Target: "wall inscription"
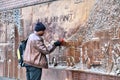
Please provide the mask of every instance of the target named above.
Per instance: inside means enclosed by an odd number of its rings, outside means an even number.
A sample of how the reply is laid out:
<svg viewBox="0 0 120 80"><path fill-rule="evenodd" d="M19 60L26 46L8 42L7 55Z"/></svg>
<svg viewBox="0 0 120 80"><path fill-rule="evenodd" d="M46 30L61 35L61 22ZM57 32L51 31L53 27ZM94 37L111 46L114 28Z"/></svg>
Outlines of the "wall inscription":
<svg viewBox="0 0 120 80"><path fill-rule="evenodd" d="M40 18L38 19L42 22L48 23L57 22L71 22L73 19L73 14L67 14L65 15L56 16L48 17Z"/></svg>

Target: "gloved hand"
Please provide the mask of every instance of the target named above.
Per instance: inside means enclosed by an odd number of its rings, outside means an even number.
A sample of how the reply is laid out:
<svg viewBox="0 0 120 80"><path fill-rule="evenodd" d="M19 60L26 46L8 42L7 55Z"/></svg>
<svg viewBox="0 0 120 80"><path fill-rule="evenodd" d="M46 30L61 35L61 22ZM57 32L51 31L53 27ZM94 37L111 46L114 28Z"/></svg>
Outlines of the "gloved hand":
<svg viewBox="0 0 120 80"><path fill-rule="evenodd" d="M61 46L62 42L60 40L56 40L58 41L54 42L54 45L57 46Z"/></svg>

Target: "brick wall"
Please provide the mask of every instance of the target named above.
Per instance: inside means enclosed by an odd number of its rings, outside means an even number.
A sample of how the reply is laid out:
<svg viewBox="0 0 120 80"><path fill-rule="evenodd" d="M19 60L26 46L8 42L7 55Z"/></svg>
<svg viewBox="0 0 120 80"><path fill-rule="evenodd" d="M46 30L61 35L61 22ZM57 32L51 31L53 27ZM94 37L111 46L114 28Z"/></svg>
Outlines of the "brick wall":
<svg viewBox="0 0 120 80"><path fill-rule="evenodd" d="M24 7L32 5L36 5L37 4L49 2L53 1L57 1L55 0L0 0L0 11L11 9Z"/></svg>

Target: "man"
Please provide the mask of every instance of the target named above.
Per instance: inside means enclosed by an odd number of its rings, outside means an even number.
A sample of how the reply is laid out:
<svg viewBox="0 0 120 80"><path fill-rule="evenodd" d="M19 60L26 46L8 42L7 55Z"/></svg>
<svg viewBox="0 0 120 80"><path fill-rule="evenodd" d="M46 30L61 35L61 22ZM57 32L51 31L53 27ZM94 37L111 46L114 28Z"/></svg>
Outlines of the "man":
<svg viewBox="0 0 120 80"><path fill-rule="evenodd" d="M48 68L48 64L47 60L46 55L51 53L51 52L55 50L56 47L61 45L61 41L59 41L59 40L54 43L50 49L49 49L45 46L44 41L42 37L46 29L46 27L40 22L38 22L35 26L34 33L30 34L30 37L29 35L25 51L23 56L24 62L26 65L26 72L27 80L41 80L42 70L42 68Z"/></svg>

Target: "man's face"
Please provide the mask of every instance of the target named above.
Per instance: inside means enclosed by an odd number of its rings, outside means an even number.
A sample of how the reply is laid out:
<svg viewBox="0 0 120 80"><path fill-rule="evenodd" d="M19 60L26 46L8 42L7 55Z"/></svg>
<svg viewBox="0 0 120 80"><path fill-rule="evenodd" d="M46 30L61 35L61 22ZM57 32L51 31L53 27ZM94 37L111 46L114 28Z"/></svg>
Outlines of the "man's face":
<svg viewBox="0 0 120 80"><path fill-rule="evenodd" d="M43 36L45 31L39 31L36 33L40 36Z"/></svg>

